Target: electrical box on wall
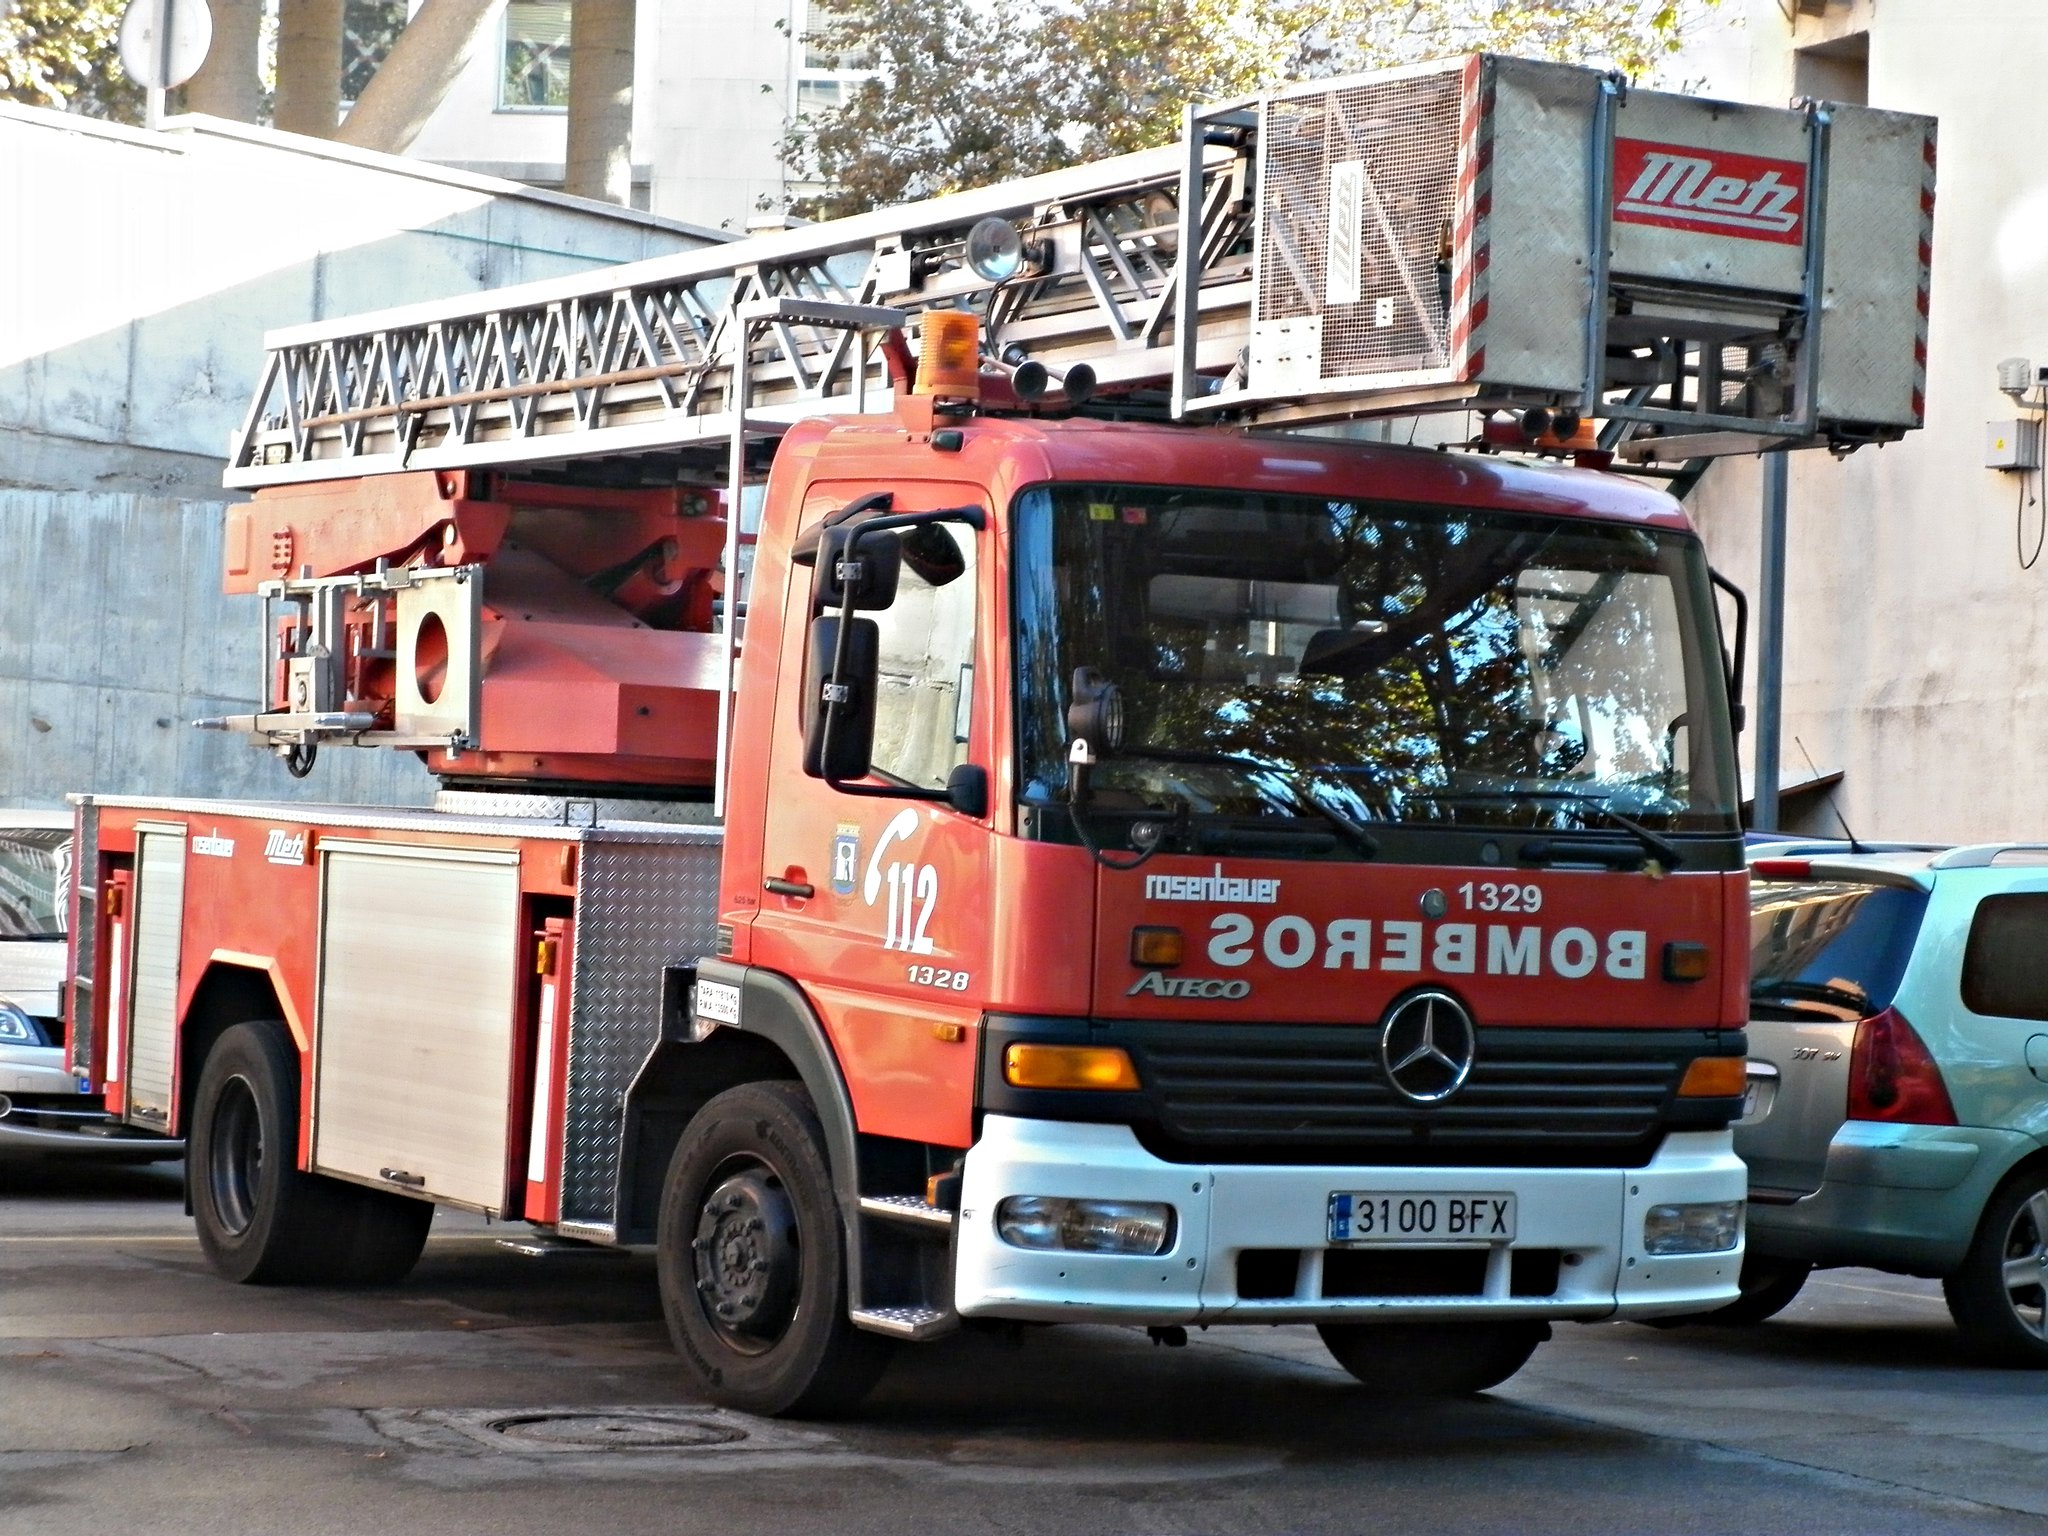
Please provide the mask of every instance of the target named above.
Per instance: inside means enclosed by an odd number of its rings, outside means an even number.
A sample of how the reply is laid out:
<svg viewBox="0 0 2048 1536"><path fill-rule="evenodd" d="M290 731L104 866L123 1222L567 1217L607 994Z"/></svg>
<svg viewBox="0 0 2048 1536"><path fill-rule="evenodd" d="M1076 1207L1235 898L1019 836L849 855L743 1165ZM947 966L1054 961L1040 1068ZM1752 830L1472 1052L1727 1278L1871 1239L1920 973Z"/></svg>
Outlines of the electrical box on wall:
<svg viewBox="0 0 2048 1536"><path fill-rule="evenodd" d="M2040 423L2032 419L2021 418L1992 421L1986 424L1986 467L2007 470L2032 470L2040 467Z"/></svg>

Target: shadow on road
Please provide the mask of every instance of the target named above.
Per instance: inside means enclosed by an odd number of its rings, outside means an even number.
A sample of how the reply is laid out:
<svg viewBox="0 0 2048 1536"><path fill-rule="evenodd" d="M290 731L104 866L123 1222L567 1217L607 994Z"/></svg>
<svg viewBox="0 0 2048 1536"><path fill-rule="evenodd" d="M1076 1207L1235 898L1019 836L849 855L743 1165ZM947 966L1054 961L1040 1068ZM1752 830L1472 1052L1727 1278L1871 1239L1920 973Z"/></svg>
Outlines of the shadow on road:
<svg viewBox="0 0 2048 1536"><path fill-rule="evenodd" d="M134 1164L38 1155L0 1156L0 1197L43 1204L147 1204L157 1202L182 1202L184 1165L181 1161Z"/></svg>

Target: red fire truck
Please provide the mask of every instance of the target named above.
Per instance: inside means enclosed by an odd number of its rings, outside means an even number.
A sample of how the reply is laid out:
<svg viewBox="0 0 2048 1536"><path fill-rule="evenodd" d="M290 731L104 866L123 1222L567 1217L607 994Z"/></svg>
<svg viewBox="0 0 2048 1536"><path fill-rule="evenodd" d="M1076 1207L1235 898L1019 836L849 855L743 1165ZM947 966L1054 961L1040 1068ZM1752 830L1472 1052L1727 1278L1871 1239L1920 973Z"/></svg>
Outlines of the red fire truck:
<svg viewBox="0 0 2048 1536"><path fill-rule="evenodd" d="M1821 365L1857 325L1915 329L1929 124L1854 108L1767 112L1630 92L1592 72L1488 58L1192 111L1183 147L570 281L282 333L232 466L226 583L260 598L266 658L258 712L228 719L302 775L346 744L417 752L444 786L431 810L80 796L73 1066L130 1125L189 1136L191 1202L208 1259L236 1282L393 1282L415 1262L437 1203L530 1224L549 1241L653 1245L673 1339L708 1395L757 1412L828 1413L857 1401L896 1342L978 1325L1123 1322L1177 1343L1191 1324L1312 1323L1346 1369L1391 1391L1477 1391L1513 1373L1555 1322L1685 1313L1736 1294L1745 1180L1726 1129L1742 1102L1746 913L1727 661L1706 556L1674 500L1638 478L1300 430L1384 410L1478 409L1560 453L1692 459L1727 444L1882 441L1918 421L1913 349L1864 346L1852 380ZM1553 249L1504 213L1512 154L1577 167L1543 192ZM1722 222L1741 190L1670 169L1720 155L1748 179L1760 232ZM1565 369L1526 302L1546 289L1570 309ZM1825 235L1852 185L1895 225L1840 218L1847 254ZM1848 287L1903 270L1905 290L1842 304L1822 258Z"/></svg>

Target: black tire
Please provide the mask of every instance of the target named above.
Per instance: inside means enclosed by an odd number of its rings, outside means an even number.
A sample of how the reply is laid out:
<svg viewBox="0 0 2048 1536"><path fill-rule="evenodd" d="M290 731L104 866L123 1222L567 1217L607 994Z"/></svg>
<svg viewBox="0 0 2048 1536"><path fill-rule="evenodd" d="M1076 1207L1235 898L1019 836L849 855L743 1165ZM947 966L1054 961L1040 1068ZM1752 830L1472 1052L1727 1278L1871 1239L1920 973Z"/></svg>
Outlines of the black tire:
<svg viewBox="0 0 2048 1536"><path fill-rule="evenodd" d="M660 1292L671 1336L710 1398L725 1405L764 1415L826 1417L850 1410L876 1382L889 1357L889 1340L854 1328L848 1317L844 1235L818 1116L800 1084L763 1082L734 1088L714 1098L689 1122L675 1152L664 1185L657 1235Z"/></svg>
<svg viewBox="0 0 2048 1536"><path fill-rule="evenodd" d="M216 1041L201 1073L191 1121L187 1176L200 1243L215 1271L234 1282L255 1284L385 1284L401 1279L418 1260L434 1211L424 1202L299 1171L295 1166L299 1119L299 1063L281 1022L252 1022L233 1026Z"/></svg>
<svg viewBox="0 0 2048 1536"><path fill-rule="evenodd" d="M1465 1395L1486 1391L1512 1377L1550 1335L1550 1326L1540 1320L1466 1324L1320 1324L1317 1331L1336 1361L1359 1381L1385 1397L1414 1399Z"/></svg>
<svg viewBox="0 0 2048 1536"><path fill-rule="evenodd" d="M2048 1167L2037 1165L2010 1178L1989 1200L1961 1268L1942 1282L1948 1307L1971 1353L1985 1364L2008 1368L2048 1369Z"/></svg>
<svg viewBox="0 0 2048 1536"><path fill-rule="evenodd" d="M1746 1326L1759 1324L1778 1314L1799 1295L1814 1266L1810 1262L1779 1258L1747 1252L1738 1279L1738 1298L1719 1308L1682 1321L1695 1321L1724 1326Z"/></svg>

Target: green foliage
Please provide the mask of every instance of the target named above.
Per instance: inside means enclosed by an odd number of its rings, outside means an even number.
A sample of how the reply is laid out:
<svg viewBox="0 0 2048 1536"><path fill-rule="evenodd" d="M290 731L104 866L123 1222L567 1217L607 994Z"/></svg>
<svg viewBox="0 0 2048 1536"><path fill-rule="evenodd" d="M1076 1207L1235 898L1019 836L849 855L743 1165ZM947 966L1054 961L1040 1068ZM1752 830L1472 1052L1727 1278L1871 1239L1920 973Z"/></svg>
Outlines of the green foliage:
<svg viewBox="0 0 2048 1536"><path fill-rule="evenodd" d="M808 217L834 217L1164 143L1177 133L1183 103L1227 99L1283 80L1326 77L1482 50L1613 67L1640 78L1676 50L1688 25L1720 0L986 0L940 8L922 0L814 0L826 22L806 42L829 66L874 71L833 110L797 120L784 144L784 163L828 189L796 206Z"/></svg>
<svg viewBox="0 0 2048 1536"><path fill-rule="evenodd" d="M145 93L124 72L118 58L118 31L125 0L13 0L12 6L0 6L0 98L132 123L141 121Z"/></svg>

